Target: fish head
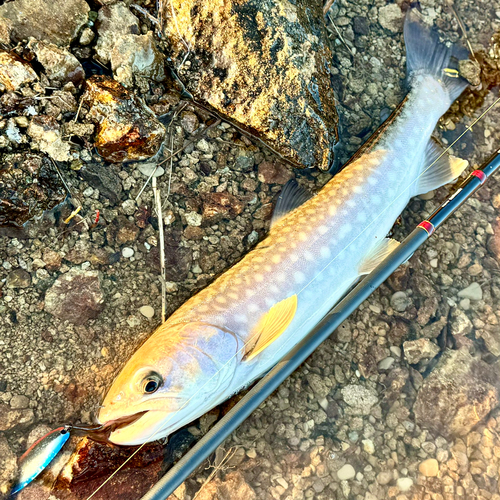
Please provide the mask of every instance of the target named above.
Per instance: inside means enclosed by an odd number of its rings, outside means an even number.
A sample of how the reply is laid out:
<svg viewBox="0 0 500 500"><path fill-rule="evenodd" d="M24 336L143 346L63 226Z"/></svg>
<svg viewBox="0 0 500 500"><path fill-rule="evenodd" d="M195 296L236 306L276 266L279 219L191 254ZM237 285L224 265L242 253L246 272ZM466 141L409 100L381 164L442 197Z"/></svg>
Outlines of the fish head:
<svg viewBox="0 0 500 500"><path fill-rule="evenodd" d="M136 445L166 437L174 431L198 417L217 403L216 399L230 383L236 366L240 340L233 333L213 325L200 322L183 323L171 325L167 322L160 327L134 354L119 373L109 390L99 411L98 420L108 432L106 440L119 445Z"/></svg>

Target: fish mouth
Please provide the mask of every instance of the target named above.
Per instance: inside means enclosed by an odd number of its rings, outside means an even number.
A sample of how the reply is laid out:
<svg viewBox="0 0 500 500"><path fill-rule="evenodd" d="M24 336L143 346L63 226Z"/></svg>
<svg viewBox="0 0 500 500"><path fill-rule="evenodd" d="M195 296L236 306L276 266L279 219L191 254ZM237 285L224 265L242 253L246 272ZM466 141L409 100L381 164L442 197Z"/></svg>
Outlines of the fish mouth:
<svg viewBox="0 0 500 500"><path fill-rule="evenodd" d="M110 435L117 430L128 426L136 422L146 414L147 414L149 410L142 411L111 420L103 424L96 426L79 426L75 427L76 430L83 431L91 439L97 442L111 444L115 444L110 439Z"/></svg>

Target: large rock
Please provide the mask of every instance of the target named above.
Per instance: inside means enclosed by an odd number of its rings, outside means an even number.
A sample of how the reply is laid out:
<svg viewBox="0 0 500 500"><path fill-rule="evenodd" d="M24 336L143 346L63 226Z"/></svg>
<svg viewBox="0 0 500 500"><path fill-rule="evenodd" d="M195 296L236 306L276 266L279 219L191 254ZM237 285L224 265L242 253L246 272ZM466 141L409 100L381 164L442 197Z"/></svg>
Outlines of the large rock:
<svg viewBox="0 0 500 500"><path fill-rule="evenodd" d="M14 409L4 403L0 403L0 431L9 431L9 430L29 427L33 423L35 419L34 413L32 409Z"/></svg>
<svg viewBox="0 0 500 500"><path fill-rule="evenodd" d="M51 43L41 42L31 39L28 46L35 54L38 61L43 67L47 76L51 82L62 85L71 82L76 86L80 86L84 82L85 74L83 68L77 58L67 50Z"/></svg>
<svg viewBox="0 0 500 500"><path fill-rule="evenodd" d="M10 35L12 40L16 43L31 37L61 46L68 46L77 36L80 30L87 22L90 8L85 0L16 0L11 2L7 2L0 6L0 18L5 18L9 20L11 30Z"/></svg>
<svg viewBox="0 0 500 500"><path fill-rule="evenodd" d="M425 380L417 395L414 410L416 422L423 427L448 438L459 436L464 436L493 409L499 404L499 398L500 378L497 365L489 365L477 357L472 356L466 347L459 350L449 350L443 354L435 368Z"/></svg>
<svg viewBox="0 0 500 500"><path fill-rule="evenodd" d="M11 52L0 50L0 83L9 91L14 91L23 85L38 79L37 75L30 65L30 64Z"/></svg>
<svg viewBox="0 0 500 500"><path fill-rule="evenodd" d="M292 3L286 0L215 0L211 2L200 0L172 0L165 4L164 19L172 18L174 12L176 21L166 24L165 35L177 68L186 54L186 44L190 46L190 69L180 73L189 91L226 117L257 136L287 159L299 166L327 169L333 157L332 147L338 141L337 128L338 118L328 69L332 58L326 34L321 2L310 0L298 0Z"/></svg>
<svg viewBox="0 0 500 500"><path fill-rule="evenodd" d="M153 112L135 95L130 92L118 82L106 76L94 76L86 81L86 91L83 98L90 107L89 118L97 124L97 132L95 144L100 155L110 162L120 162L134 160L144 160L154 155L159 149L165 136L165 128L156 118Z"/></svg>
<svg viewBox="0 0 500 500"><path fill-rule="evenodd" d="M39 216L45 211L54 207L64 200L66 192L60 180L49 159L30 153L5 155L0 158L2 166L0 170L0 228L7 225L20 227L31 218Z"/></svg>
<svg viewBox="0 0 500 500"><path fill-rule="evenodd" d="M11 450L7 441L3 436L0 436L0 498L4 498L10 490L17 470L17 460L15 455L12 450Z"/></svg>
<svg viewBox="0 0 500 500"><path fill-rule="evenodd" d="M98 271L81 271L75 269L59 277L45 294L45 310L58 318L62 320L67 320L76 325L81 325L85 323L90 319L96 318L103 308L104 301L100 286L100 281Z"/></svg>
<svg viewBox="0 0 500 500"><path fill-rule="evenodd" d="M27 131L28 135L32 138L35 145L42 151L46 153L52 158L57 161L70 161L74 158L70 150L70 144L63 139L61 127L58 121L53 116L45 115L37 115L32 118Z"/></svg>

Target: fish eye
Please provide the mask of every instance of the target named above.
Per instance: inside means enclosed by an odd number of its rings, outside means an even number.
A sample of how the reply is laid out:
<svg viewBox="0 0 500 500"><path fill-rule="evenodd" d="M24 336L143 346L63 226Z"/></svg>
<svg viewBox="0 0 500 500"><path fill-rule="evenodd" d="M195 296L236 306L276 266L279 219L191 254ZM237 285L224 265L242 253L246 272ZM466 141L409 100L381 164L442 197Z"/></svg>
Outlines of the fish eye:
<svg viewBox="0 0 500 500"><path fill-rule="evenodd" d="M142 383L143 392L146 394L151 394L157 391L160 386L162 382L161 376L157 374L152 374L150 375L149 375L145 378L144 379Z"/></svg>

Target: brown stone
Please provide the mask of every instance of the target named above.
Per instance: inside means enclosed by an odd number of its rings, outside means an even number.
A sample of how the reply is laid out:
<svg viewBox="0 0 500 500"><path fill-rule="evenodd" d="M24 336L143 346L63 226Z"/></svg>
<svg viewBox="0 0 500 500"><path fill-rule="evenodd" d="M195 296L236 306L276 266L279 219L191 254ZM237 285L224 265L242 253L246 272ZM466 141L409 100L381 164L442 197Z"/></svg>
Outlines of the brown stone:
<svg viewBox="0 0 500 500"><path fill-rule="evenodd" d="M141 99L134 95L113 79L105 76L94 76L86 81L86 90L84 98L90 108L89 118L97 124L97 132L95 143L98 152L106 160L112 162L120 162L134 160L143 160L155 155L161 145L165 135L165 129L152 112Z"/></svg>
<svg viewBox="0 0 500 500"><path fill-rule="evenodd" d="M490 252L495 258L500 263L500 217L498 217L493 225L493 229L494 233L488 240L487 247Z"/></svg>
<svg viewBox="0 0 500 500"><path fill-rule="evenodd" d="M0 498L7 494L12 486L17 469L17 459L14 453L11 449L6 438L0 435Z"/></svg>
<svg viewBox="0 0 500 500"><path fill-rule="evenodd" d="M88 21L89 6L85 0L16 0L11 2L7 2L0 6L0 18L5 18L11 21L11 38L16 43L31 37L48 42L54 43L60 46L68 46L77 36L80 30Z"/></svg>
<svg viewBox="0 0 500 500"><path fill-rule="evenodd" d="M40 216L45 210L49 210L64 200L66 193L56 172L48 159L31 153L5 155L1 157L2 165L0 172L0 227L5 225L21 226L33 217Z"/></svg>
<svg viewBox="0 0 500 500"><path fill-rule="evenodd" d="M243 211L243 203L236 197L227 192L214 192L206 194L203 200L203 220L211 224L222 219L233 219Z"/></svg>
<svg viewBox="0 0 500 500"><path fill-rule="evenodd" d="M292 178L292 174L285 166L280 163L276 162L264 161L259 165L258 170L258 177L259 181L269 184L284 184Z"/></svg>
<svg viewBox="0 0 500 500"><path fill-rule="evenodd" d="M418 392L413 409L415 416L416 423L425 428L450 439L457 436L464 436L494 408L499 404L499 394L500 382L497 365L489 365L477 357L472 356L465 346L458 350L449 350L444 352L435 368L424 381Z"/></svg>
<svg viewBox="0 0 500 500"><path fill-rule="evenodd" d="M81 325L85 323L90 319L96 318L103 308L104 304L104 300L100 287L100 281L98 271L80 271L75 269L73 271L60 276L46 293L44 309L63 321L67 320L76 325Z"/></svg>
<svg viewBox="0 0 500 500"><path fill-rule="evenodd" d="M85 74L82 66L76 57L67 50L51 43L42 42L31 39L28 46L35 54L39 63L43 66L45 73L51 82L57 83L63 85L71 81L76 86L80 86L83 82L85 78Z"/></svg>
<svg viewBox="0 0 500 500"><path fill-rule="evenodd" d="M42 260L45 262L47 270L52 271L56 270L60 267L62 259L61 255L57 252L49 248L45 248L43 253Z"/></svg>
<svg viewBox="0 0 500 500"><path fill-rule="evenodd" d="M332 57L326 32L321 2L310 0L299 0L292 3L285 0L215 0L211 2L200 0L173 0L164 6L164 18L170 18L175 13L176 23L167 23L165 29L166 41L175 67L179 66L186 54L186 43L190 46L190 68L181 70L181 76L188 90L197 98L202 100L229 120L257 136L286 159L298 166L328 168L332 160L334 144L338 141L337 127L338 121L329 68Z"/></svg>
<svg viewBox="0 0 500 500"><path fill-rule="evenodd" d="M0 51L0 83L3 84L8 91L12 91L16 90L23 85L34 81L39 78L28 62L25 61L13 53L1 50Z"/></svg>
<svg viewBox="0 0 500 500"><path fill-rule="evenodd" d="M0 431L6 431L18 427L22 428L27 427L33 423L35 419L33 409L13 409L9 406L3 403L0 403Z"/></svg>

